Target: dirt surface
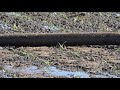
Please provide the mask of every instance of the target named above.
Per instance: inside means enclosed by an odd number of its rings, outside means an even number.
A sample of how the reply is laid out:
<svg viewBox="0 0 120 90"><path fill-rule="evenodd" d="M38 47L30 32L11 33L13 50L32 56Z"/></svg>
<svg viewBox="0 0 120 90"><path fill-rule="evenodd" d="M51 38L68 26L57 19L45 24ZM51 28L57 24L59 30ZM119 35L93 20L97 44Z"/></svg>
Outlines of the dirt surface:
<svg viewBox="0 0 120 90"><path fill-rule="evenodd" d="M88 73L89 77L87 76L85 77L92 78L115 78L120 77L120 46L114 45L105 45L99 46L101 45L77 46L73 47L67 46L66 48L65 44L60 44L59 46L49 47L10 47L8 46L4 47L0 47L0 77L3 78L75 78L79 76L72 75L68 76L63 74L67 73L63 71L73 72L74 73L79 72L83 72ZM120 13L118 12L0 12L0 34L11 33L61 33L65 32L69 33L92 32L119 32L120 28ZM53 66L60 70L56 72L60 75L48 73L50 71L42 69L47 67L48 68L52 66ZM64 72L61 74L60 72ZM86 75L85 73L84 76ZM80 78L82 77L81 75Z"/></svg>

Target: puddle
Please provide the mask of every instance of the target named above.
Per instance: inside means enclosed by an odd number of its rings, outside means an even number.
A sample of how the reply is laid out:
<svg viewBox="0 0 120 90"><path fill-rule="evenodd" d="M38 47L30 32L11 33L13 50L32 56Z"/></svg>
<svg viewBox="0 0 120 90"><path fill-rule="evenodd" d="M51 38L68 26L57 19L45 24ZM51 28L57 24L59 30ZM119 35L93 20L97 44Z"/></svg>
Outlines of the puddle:
<svg viewBox="0 0 120 90"><path fill-rule="evenodd" d="M8 75L4 70L0 70L0 78L12 78L12 76Z"/></svg>
<svg viewBox="0 0 120 90"><path fill-rule="evenodd" d="M87 78L89 78L89 74L86 73L82 71L80 72L72 72L60 70L55 67L51 66L52 67L46 67L39 69L38 70L37 66L33 66L25 67L27 66L18 68L13 68L13 66L10 66L6 65L5 67L4 65L4 70L11 71L9 72L15 73L30 74L42 74L40 73L45 72L50 75L55 76L59 76L72 77L70 76L74 77Z"/></svg>
<svg viewBox="0 0 120 90"><path fill-rule="evenodd" d="M37 66L31 66L27 67L27 66L17 68L13 68L13 66L11 66L7 65L3 67L4 69L5 70L6 70L13 73L17 73L28 74L32 75L45 73L53 76L68 77L68 78L73 77L78 78L76 77L81 78L91 78L91 75L89 73L82 71L73 72L69 71L60 70L53 66L47 67L45 67L40 69L39 70ZM106 73L102 73L104 74L97 75L93 75L93 78L120 78L120 77L117 77L117 76Z"/></svg>
<svg viewBox="0 0 120 90"><path fill-rule="evenodd" d="M113 75L112 75L108 73L104 73L101 75L96 75L95 74L96 78L101 78L99 77L105 78L109 78L107 77L112 78L120 78L120 77Z"/></svg>
<svg viewBox="0 0 120 90"><path fill-rule="evenodd" d="M106 74L108 75L95 75L95 78L120 78L120 77L118 77L114 75Z"/></svg>
<svg viewBox="0 0 120 90"><path fill-rule="evenodd" d="M52 74L50 75L60 76L71 77L71 76L83 78L90 78L88 73L87 73L83 71L75 72L66 71L57 69L58 68L52 66L48 68L45 69L47 69L47 73Z"/></svg>
<svg viewBox="0 0 120 90"><path fill-rule="evenodd" d="M42 70L40 70L35 66L28 66L30 67L24 66L26 67L13 68L13 66L6 65L5 67L4 65L4 70L11 71L9 72L17 73L30 74L36 74L42 72Z"/></svg>

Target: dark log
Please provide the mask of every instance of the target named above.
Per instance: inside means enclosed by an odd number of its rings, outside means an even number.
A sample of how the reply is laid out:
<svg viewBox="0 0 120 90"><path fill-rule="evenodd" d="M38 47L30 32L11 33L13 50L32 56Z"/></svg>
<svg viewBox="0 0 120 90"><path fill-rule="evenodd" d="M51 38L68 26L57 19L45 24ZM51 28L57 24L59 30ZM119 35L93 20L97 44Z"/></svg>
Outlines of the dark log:
<svg viewBox="0 0 120 90"><path fill-rule="evenodd" d="M53 34L54 33L46 34L48 33L40 34L41 33L34 34L36 33L30 34L24 34L26 33L21 34L17 33L19 34L0 34L0 46L55 46L59 44L57 43L61 43L61 44L65 42L66 47L67 46L86 45L120 45L120 33L113 33L109 32L105 33L85 33L81 32L83 33L67 33L55 34L57 33Z"/></svg>

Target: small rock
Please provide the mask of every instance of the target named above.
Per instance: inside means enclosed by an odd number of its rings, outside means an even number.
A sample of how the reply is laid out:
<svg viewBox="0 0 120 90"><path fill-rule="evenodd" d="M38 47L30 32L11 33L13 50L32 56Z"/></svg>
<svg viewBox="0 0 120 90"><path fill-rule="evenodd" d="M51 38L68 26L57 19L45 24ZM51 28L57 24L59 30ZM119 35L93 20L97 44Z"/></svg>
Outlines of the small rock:
<svg viewBox="0 0 120 90"><path fill-rule="evenodd" d="M3 47L0 47L0 50L3 50Z"/></svg>
<svg viewBox="0 0 120 90"><path fill-rule="evenodd" d="M116 14L118 18L119 16L120 18L120 14Z"/></svg>

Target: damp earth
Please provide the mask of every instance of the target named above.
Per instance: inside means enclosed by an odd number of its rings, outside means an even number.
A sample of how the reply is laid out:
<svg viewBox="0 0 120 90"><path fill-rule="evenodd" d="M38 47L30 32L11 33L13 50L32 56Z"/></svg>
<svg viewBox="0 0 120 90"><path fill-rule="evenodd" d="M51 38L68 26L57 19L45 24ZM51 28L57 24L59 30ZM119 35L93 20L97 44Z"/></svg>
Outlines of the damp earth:
<svg viewBox="0 0 120 90"><path fill-rule="evenodd" d="M120 46L118 45L91 45L75 46L71 47L61 43L61 44L57 45L53 47L48 47L44 46L40 47L9 47L11 46L0 47L0 77L3 78L119 78L120 76ZM70 33L91 32L119 32L120 30L120 13L118 12L0 12L0 34L11 33Z"/></svg>

